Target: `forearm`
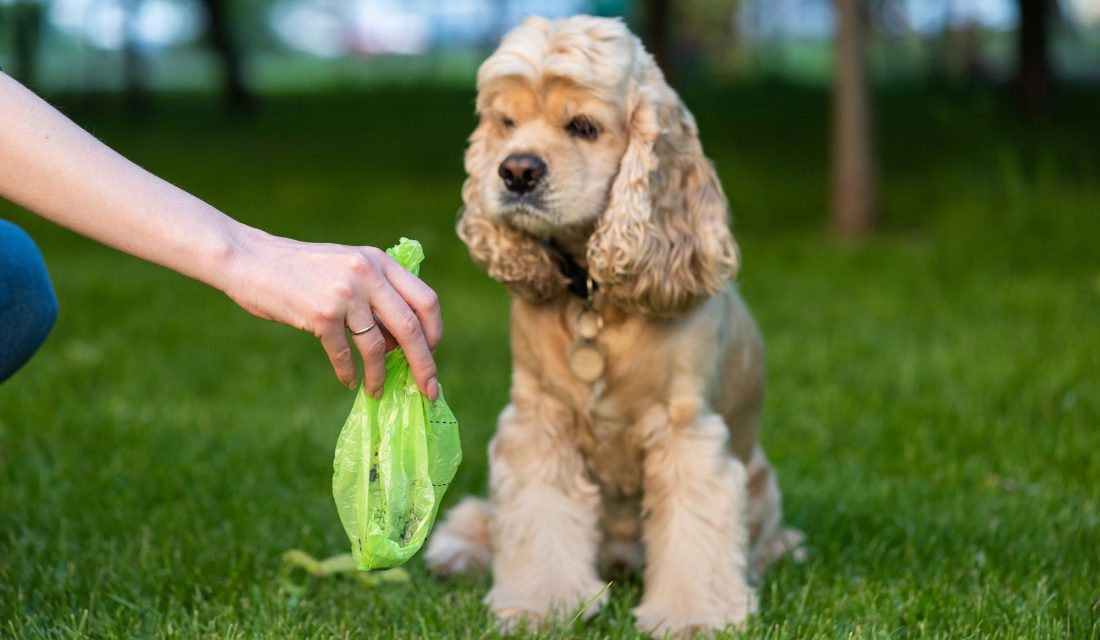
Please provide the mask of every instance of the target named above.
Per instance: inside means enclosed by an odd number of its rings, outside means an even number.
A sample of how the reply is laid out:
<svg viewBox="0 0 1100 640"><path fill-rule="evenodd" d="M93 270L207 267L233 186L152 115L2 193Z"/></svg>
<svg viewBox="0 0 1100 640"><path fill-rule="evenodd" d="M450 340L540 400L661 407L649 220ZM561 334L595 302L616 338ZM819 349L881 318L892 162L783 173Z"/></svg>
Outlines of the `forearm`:
<svg viewBox="0 0 1100 640"><path fill-rule="evenodd" d="M237 222L207 204L147 172L116 153L0 71L0 196L88 237L218 288L254 315L309 331L320 338L339 378L350 387L356 383L356 367L345 329L347 323L369 328L354 332L353 341L364 359L364 381L372 395L380 395L385 374L386 330L404 349L421 390L434 400L439 395L432 350L443 332L437 298L431 289L377 248L305 243L274 237Z"/></svg>
<svg viewBox="0 0 1100 640"><path fill-rule="evenodd" d="M247 229L204 202L153 175L114 152L5 74L0 73L0 195L50 220L100 242L224 290L224 269Z"/></svg>

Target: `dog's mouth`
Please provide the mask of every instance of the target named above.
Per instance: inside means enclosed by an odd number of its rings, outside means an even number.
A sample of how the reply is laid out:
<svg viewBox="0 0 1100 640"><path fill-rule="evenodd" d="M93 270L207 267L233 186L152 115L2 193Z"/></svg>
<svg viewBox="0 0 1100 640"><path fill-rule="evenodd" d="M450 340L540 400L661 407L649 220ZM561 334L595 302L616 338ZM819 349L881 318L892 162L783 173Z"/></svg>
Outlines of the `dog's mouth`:
<svg viewBox="0 0 1100 640"><path fill-rule="evenodd" d="M500 194L499 215L506 222L513 223L533 222L545 225L553 225L559 221L559 217L547 209L545 201L540 193L532 193L519 195L507 192Z"/></svg>

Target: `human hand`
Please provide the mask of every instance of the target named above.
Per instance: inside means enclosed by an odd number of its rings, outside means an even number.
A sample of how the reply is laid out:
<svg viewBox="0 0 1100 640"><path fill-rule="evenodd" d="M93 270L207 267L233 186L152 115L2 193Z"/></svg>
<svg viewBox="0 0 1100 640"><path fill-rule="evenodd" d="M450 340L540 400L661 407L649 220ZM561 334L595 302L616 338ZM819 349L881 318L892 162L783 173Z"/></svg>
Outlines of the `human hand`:
<svg viewBox="0 0 1100 640"><path fill-rule="evenodd" d="M385 354L398 344L403 348L420 390L434 402L440 394L432 352L442 337L442 324L437 296L432 289L377 248L299 242L270 235L244 226L234 234L236 240L227 258L224 276L217 284L235 302L254 315L308 331L319 338L341 383L355 389L357 378L356 366L345 328L353 330L352 340L363 359L365 389L374 398L380 398L385 377Z"/></svg>

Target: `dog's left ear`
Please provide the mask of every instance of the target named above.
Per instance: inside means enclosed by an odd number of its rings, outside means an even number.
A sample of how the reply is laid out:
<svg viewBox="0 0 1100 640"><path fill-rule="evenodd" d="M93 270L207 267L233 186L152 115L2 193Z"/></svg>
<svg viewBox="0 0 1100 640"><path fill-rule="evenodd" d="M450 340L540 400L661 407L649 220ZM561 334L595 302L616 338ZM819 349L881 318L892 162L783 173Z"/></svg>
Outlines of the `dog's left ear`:
<svg viewBox="0 0 1100 640"><path fill-rule="evenodd" d="M612 303L627 310L660 316L680 314L722 290L739 268L739 254L728 223L727 202L712 165L703 154L695 122L641 43L636 40L635 61L628 100L630 139L611 190L608 207L589 241L587 256L589 271Z"/></svg>

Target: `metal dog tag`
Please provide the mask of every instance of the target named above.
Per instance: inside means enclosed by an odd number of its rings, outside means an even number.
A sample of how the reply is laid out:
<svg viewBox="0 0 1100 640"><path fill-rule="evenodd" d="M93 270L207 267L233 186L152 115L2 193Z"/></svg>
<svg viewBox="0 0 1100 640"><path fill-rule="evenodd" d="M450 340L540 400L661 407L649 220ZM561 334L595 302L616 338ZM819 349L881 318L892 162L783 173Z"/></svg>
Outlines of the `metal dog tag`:
<svg viewBox="0 0 1100 640"><path fill-rule="evenodd" d="M602 376L606 367L606 359L607 351L606 346L594 341L581 338L573 342L567 349L566 353L570 368L575 376L584 383L593 383Z"/></svg>
<svg viewBox="0 0 1100 640"><path fill-rule="evenodd" d="M577 332L582 339L589 340L594 340L598 334L603 325L603 320L599 313L592 309L588 309L581 312L576 322Z"/></svg>

